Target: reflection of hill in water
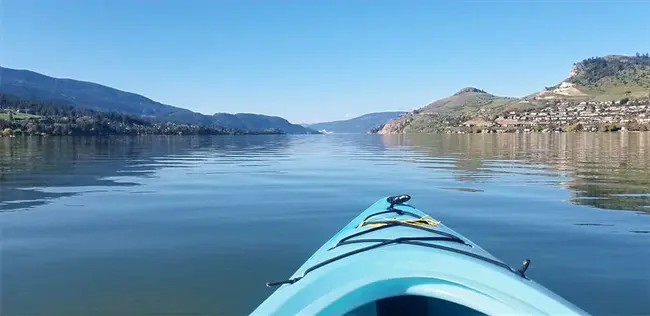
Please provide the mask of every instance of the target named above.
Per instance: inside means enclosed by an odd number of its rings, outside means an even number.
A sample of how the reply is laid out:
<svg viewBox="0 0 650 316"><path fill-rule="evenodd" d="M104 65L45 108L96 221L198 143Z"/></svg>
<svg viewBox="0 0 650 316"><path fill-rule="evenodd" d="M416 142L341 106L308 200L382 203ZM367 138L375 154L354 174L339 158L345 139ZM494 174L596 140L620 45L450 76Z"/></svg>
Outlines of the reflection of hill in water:
<svg viewBox="0 0 650 316"><path fill-rule="evenodd" d="M569 180L560 183L571 189L573 194L572 203L580 204L609 209L634 210L650 212L650 133L602 133L546 134L532 133L534 134L476 134L454 135L386 135L382 138L387 146L406 146L436 158L454 158L454 175L458 181L481 181L501 173L532 174L553 177L568 177Z"/></svg>
<svg viewBox="0 0 650 316"><path fill-rule="evenodd" d="M577 134L515 134L425 135L337 135L296 136L278 135L256 136L177 136L86 138L81 137L19 138L0 138L0 211L19 209L43 204L53 198L95 190L106 190L110 187L139 185L137 178L154 176L159 169L181 167L203 161L217 163L238 164L242 169L268 162L267 156L288 157L297 153L290 148L299 148L300 153L328 153L383 165L390 165L405 159L423 168L450 171L456 181L488 184L493 181L509 181L511 175L526 181L542 181L568 187L573 194L572 202L601 208L650 211L650 133L581 133ZM406 155L393 148L424 153L426 157Z"/></svg>
<svg viewBox="0 0 650 316"><path fill-rule="evenodd" d="M34 137L0 138L0 211L28 208L46 203L49 199L77 194L82 191L102 190L108 187L139 185L133 182L117 181L121 177L131 176L144 177L152 176L157 169L180 166L189 159L203 159L199 153L203 151L218 155L240 155L245 158L252 151L258 154L272 151L281 152L289 146L289 135L268 135L266 136L162 136L140 137L52 137L46 138ZM42 188L55 188L59 190L42 190ZM67 187L71 190L60 189Z"/></svg>

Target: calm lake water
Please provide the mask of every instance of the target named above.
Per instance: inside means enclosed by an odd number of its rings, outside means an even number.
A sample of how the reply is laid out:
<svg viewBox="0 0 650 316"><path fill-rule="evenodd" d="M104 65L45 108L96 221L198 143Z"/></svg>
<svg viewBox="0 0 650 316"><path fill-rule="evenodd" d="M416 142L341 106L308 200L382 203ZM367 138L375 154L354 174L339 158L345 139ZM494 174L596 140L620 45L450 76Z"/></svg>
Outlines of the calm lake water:
<svg viewBox="0 0 650 316"><path fill-rule="evenodd" d="M0 138L0 315L246 315L271 293L264 282L288 277L324 242L367 206L386 195L411 193L413 204L466 236L512 266L519 266L523 258L532 258L529 276L594 315L650 315L650 133L576 134L438 135L399 136L353 135L94 138Z"/></svg>

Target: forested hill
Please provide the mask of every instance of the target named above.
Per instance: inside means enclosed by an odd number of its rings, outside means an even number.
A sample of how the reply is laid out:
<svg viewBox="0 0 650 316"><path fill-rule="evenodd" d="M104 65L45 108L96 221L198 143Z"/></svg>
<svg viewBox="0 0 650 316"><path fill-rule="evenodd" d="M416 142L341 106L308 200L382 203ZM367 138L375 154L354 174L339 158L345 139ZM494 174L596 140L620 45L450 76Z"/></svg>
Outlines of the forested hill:
<svg viewBox="0 0 650 316"><path fill-rule="evenodd" d="M180 135L200 134L207 135L246 134L281 134L280 130L271 128L254 132L221 127L215 124L210 125L202 124L185 124L139 117L122 113L97 111L91 109L74 107L61 101L29 100L6 94L0 94L0 132L3 136L20 135L24 134L31 135Z"/></svg>
<svg viewBox="0 0 650 316"><path fill-rule="evenodd" d="M638 53L634 56L612 55L588 58L573 64L569 72L569 77L556 85L548 87L530 97L538 99L579 99L603 101L619 100L626 97L631 98L645 98L650 90L650 55Z"/></svg>
<svg viewBox="0 0 650 316"><path fill-rule="evenodd" d="M610 55L602 57L592 57L575 64L570 73L570 82L587 87L595 87L610 83L619 83L631 86L640 86L646 89L650 89L650 55L637 53L636 56L632 56Z"/></svg>
<svg viewBox="0 0 650 316"><path fill-rule="evenodd" d="M316 133L314 131L277 117L256 114L234 115L241 117L224 119L220 114L212 115L206 115L194 112L184 108L169 105L158 102L138 94L123 91L95 83L47 76L30 70L20 70L0 67L1 78L0 83L0 92L10 94L28 100L56 101L60 104L65 104L79 108L89 109L97 111L123 113L138 117L149 118L185 124L204 125L218 124L226 128L239 129L244 129L256 132L262 132L267 129L279 129L286 133L299 134L305 134Z"/></svg>

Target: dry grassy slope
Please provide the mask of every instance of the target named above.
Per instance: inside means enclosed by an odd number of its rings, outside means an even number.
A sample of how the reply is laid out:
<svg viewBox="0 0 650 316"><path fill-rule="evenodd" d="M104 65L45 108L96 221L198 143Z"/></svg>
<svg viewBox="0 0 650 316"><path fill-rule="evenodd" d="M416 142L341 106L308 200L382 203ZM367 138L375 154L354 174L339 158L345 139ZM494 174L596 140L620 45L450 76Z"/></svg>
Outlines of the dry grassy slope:
<svg viewBox="0 0 650 316"><path fill-rule="evenodd" d="M516 99L512 98L500 97L488 93L482 90L470 87L467 87L460 90L453 95L433 102L420 109L419 112L424 113L465 113L470 114L483 108L490 109L499 107Z"/></svg>
<svg viewBox="0 0 650 316"><path fill-rule="evenodd" d="M518 99L496 96L476 88L468 87L460 90L452 96L437 100L413 112L392 120L385 124L379 133L384 134L407 133L430 133L442 131L450 122L457 123L477 114L483 109L488 113L495 111L501 111L509 104Z"/></svg>

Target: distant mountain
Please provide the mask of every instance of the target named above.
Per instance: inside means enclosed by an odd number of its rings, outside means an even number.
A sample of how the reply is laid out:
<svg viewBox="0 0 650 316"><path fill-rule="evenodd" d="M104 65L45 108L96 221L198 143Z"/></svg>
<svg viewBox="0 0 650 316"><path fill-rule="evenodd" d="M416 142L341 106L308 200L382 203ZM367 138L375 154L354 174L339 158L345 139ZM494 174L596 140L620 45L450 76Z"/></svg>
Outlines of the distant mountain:
<svg viewBox="0 0 650 316"><path fill-rule="evenodd" d="M305 126L309 128L323 132L344 133L365 133L405 113L401 111L395 111L391 112L382 112L366 114L352 119L318 123L312 124L306 124Z"/></svg>
<svg viewBox="0 0 650 316"><path fill-rule="evenodd" d="M231 114L227 113L215 113L211 121L219 125L242 130L250 130L255 131L264 130L277 129L289 134L317 134L315 130L307 128L297 124L293 124L283 118L275 116L268 116L256 114L244 113Z"/></svg>
<svg viewBox="0 0 650 316"><path fill-rule="evenodd" d="M277 129L286 133L307 134L316 132L299 125L290 123L282 118L255 114L242 114L232 115L238 119L226 119L219 113L212 116L194 112L186 109L157 102L138 94L123 91L95 83L51 77L28 70L19 70L0 67L1 75L0 92L14 95L22 98L55 101L62 104L67 104L77 107L106 112L117 112L181 123L209 125L217 124L226 128L240 129L243 120L247 130L256 131L270 129Z"/></svg>

